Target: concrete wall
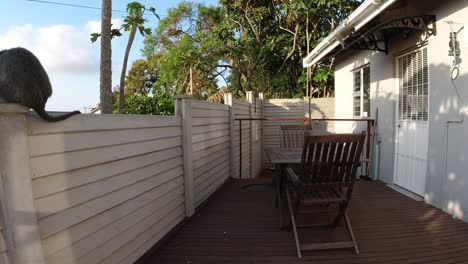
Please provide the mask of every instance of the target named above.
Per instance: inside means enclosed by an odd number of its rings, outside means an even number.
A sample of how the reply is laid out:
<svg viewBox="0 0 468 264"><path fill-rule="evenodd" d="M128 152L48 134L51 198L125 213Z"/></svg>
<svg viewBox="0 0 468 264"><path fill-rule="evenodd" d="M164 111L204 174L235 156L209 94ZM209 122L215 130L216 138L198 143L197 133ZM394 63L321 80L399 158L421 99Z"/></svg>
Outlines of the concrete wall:
<svg viewBox="0 0 468 264"><path fill-rule="evenodd" d="M468 182L466 155L468 151L466 144L461 144L468 133L466 121L459 123L453 123L463 120L466 113L468 98L468 93L466 89L468 85L468 37L466 19L468 12L468 8L465 0L448 1L407 1L400 9L389 10L386 14L386 19L415 15L424 15L431 14L436 15L437 36L430 36L428 43L429 83L430 96L429 101L429 144L425 201L441 208L457 217L467 220L468 214L468 188L465 183ZM352 70L369 62L371 71L371 117L375 116L375 108L379 110L379 123L377 133L382 139L381 150L381 158L380 179L392 184L393 180L394 149L396 102L395 57L402 52L413 47L418 43L419 37L414 35L407 39L396 38L389 42L389 56L382 53L366 51L345 53L337 58L336 63L335 88L335 112L337 118L348 118L352 116ZM454 82L459 89L460 101L450 79L453 57L448 56L450 28L446 21L465 23L465 27L458 36L461 51L460 75ZM349 124L335 127L336 131L352 129L355 124ZM453 29L457 30L463 25L455 24Z"/></svg>

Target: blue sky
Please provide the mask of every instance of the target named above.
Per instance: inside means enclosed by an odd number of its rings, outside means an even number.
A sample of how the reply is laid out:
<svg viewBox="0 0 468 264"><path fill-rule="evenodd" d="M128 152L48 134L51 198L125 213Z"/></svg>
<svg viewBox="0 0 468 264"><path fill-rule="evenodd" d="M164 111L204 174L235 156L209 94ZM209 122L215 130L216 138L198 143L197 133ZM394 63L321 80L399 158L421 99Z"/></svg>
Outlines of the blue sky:
<svg viewBox="0 0 468 264"><path fill-rule="evenodd" d="M53 87L53 95L48 101L46 109L50 111L66 111L78 109L84 112L98 103L99 99L99 43L91 43L89 39L89 33L100 31L100 10L89 9L41 3L24 0L0 0L0 50L19 46L29 49L40 59L48 74ZM114 40L112 44L113 52L112 60L113 66L113 87L118 84L124 52L127 41L127 34ZM176 6L181 0L162 0L158 1L142 0L141 3L148 7L154 6L161 19L167 14L167 9ZM57 2L96 7L101 7L101 0L49 0L53 2ZM133 60L140 58L143 39L138 36L135 40L130 56L129 68ZM113 10L125 10L126 4L132 0L113 0ZM118 25L123 19L124 14L119 12L113 12L114 24ZM218 5L218 0L193 0L208 5ZM157 24L157 19L148 15L149 24L153 29Z"/></svg>

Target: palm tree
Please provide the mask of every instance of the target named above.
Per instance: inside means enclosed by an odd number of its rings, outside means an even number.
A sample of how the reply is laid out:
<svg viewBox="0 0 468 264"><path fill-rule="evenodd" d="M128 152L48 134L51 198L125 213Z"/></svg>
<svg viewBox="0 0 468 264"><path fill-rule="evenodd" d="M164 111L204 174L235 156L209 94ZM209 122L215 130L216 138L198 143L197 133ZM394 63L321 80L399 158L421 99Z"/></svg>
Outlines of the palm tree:
<svg viewBox="0 0 468 264"><path fill-rule="evenodd" d="M155 12L155 8L152 7L147 10L145 6L138 2L132 2L127 5L127 10L128 14L124 21L122 27L125 31L129 31L129 37L127 45L125 52L124 57L120 79L119 100L119 104L118 113L122 113L125 101L125 79L128 60L129 55L135 36L137 29L142 36L148 35L152 34L150 28L145 28L144 23L148 21L142 17L146 10L152 12L159 20L159 16Z"/></svg>
<svg viewBox="0 0 468 264"><path fill-rule="evenodd" d="M100 105L102 114L111 114L113 109L113 105L112 84L112 62L111 58L112 54L111 43L111 18L112 0L102 0L101 28L101 43L100 66Z"/></svg>

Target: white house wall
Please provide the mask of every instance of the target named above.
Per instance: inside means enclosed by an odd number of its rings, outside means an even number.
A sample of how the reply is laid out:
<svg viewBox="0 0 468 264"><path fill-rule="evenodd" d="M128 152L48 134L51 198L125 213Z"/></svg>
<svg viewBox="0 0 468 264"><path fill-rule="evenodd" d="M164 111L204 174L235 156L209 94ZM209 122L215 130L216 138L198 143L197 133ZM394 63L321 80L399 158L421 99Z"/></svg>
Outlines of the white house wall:
<svg viewBox="0 0 468 264"><path fill-rule="evenodd" d="M466 108L468 100L468 42L467 38L468 28L468 5L466 1L450 1L451 6L438 9L435 13L437 18L437 36L430 39L429 52L430 64L429 71L431 93L430 98L430 118L428 164L426 188L426 200L450 213L456 217L468 220L468 164L468 145L467 141L468 129L468 118L464 117L464 123L449 123L462 120L462 113L466 114ZM445 21L452 21L465 24L463 29L458 36L461 52L460 75L454 82L459 90L461 102L458 98L449 76L454 58L448 56L450 27ZM462 25L454 25L454 30L458 30Z"/></svg>
<svg viewBox="0 0 468 264"><path fill-rule="evenodd" d="M388 19L407 16L432 14L437 16L437 36L430 36L428 45L429 81L430 96L429 101L429 144L425 201L441 208L455 216L466 221L468 217L468 148L466 141L468 133L467 116L463 123L455 123L462 120L462 108L466 113L468 98L468 9L466 0L449 1L450 5L445 1L410 1L404 10L396 9L387 12ZM393 183L394 151L394 135L396 104L395 58L406 50L415 46L417 40L414 36L407 39L396 38L389 43L389 54L367 51L346 53L338 57L336 61L335 80L335 112L337 118L351 118L353 114L352 107L353 77L352 70L368 63L370 64L371 94L371 117L375 117L375 108L379 109L379 121L377 134L382 140L379 179L389 183ZM454 82L459 89L462 102L458 100L450 78L450 74L453 58L448 56L450 27L446 21L465 23L465 27L458 35L461 52L461 60L459 76ZM337 124L335 128L337 132L355 130L357 125L350 123L346 124ZM454 29L458 30L462 25L454 25Z"/></svg>
<svg viewBox="0 0 468 264"><path fill-rule="evenodd" d="M380 149L380 170L377 172L377 166L374 166L373 175L378 175L379 179L388 182L392 182L393 178L394 132L393 126L395 113L394 109L395 99L393 76L393 69L391 63L391 57L385 55L385 54L367 51L363 51L349 56L343 56L337 59L335 71L335 118L353 118L353 75L352 71L365 65L370 63L371 99L371 104L370 117L374 119L377 107L379 112L377 135L382 141ZM334 130L338 133L342 133L357 132L364 129L365 122L336 122ZM377 156L377 149L374 150L374 160Z"/></svg>

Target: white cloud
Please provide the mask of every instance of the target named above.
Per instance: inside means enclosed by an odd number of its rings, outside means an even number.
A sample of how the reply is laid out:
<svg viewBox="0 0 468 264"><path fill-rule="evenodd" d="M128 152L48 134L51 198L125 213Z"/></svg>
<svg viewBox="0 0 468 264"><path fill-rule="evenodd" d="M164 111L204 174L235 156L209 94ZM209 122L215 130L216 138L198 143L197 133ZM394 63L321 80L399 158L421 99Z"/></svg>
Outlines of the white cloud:
<svg viewBox="0 0 468 264"><path fill-rule="evenodd" d="M100 21L88 21L79 26L62 24L38 27L30 24L18 25L13 25L0 32L0 50L16 47L24 47L34 53L39 59L48 73L53 89L53 96L47 101L46 109L56 111L68 111L96 105L99 100L99 43L91 43L89 34L100 32ZM122 64L123 52L126 46L127 39L121 37L112 41L113 55L112 54L113 86L118 85ZM130 55L129 66L139 50L135 46ZM116 18L112 22L115 28L120 27L122 21Z"/></svg>
<svg viewBox="0 0 468 264"><path fill-rule="evenodd" d="M93 20L92 21L88 21L85 27L88 34L101 32L101 21ZM121 19L113 19L111 20L112 26L112 28L120 28L122 21Z"/></svg>
<svg viewBox="0 0 468 264"><path fill-rule="evenodd" d="M77 28L70 25L55 25L43 27L35 27L31 25L19 25L14 26L10 26L6 32L0 34L0 50L20 46L28 49L37 56L49 74L54 73L72 73L76 74L85 73L96 73L98 70L98 60L96 56L93 56L93 49L98 49L96 44L94 48L89 38L89 34L86 27L82 28Z"/></svg>

